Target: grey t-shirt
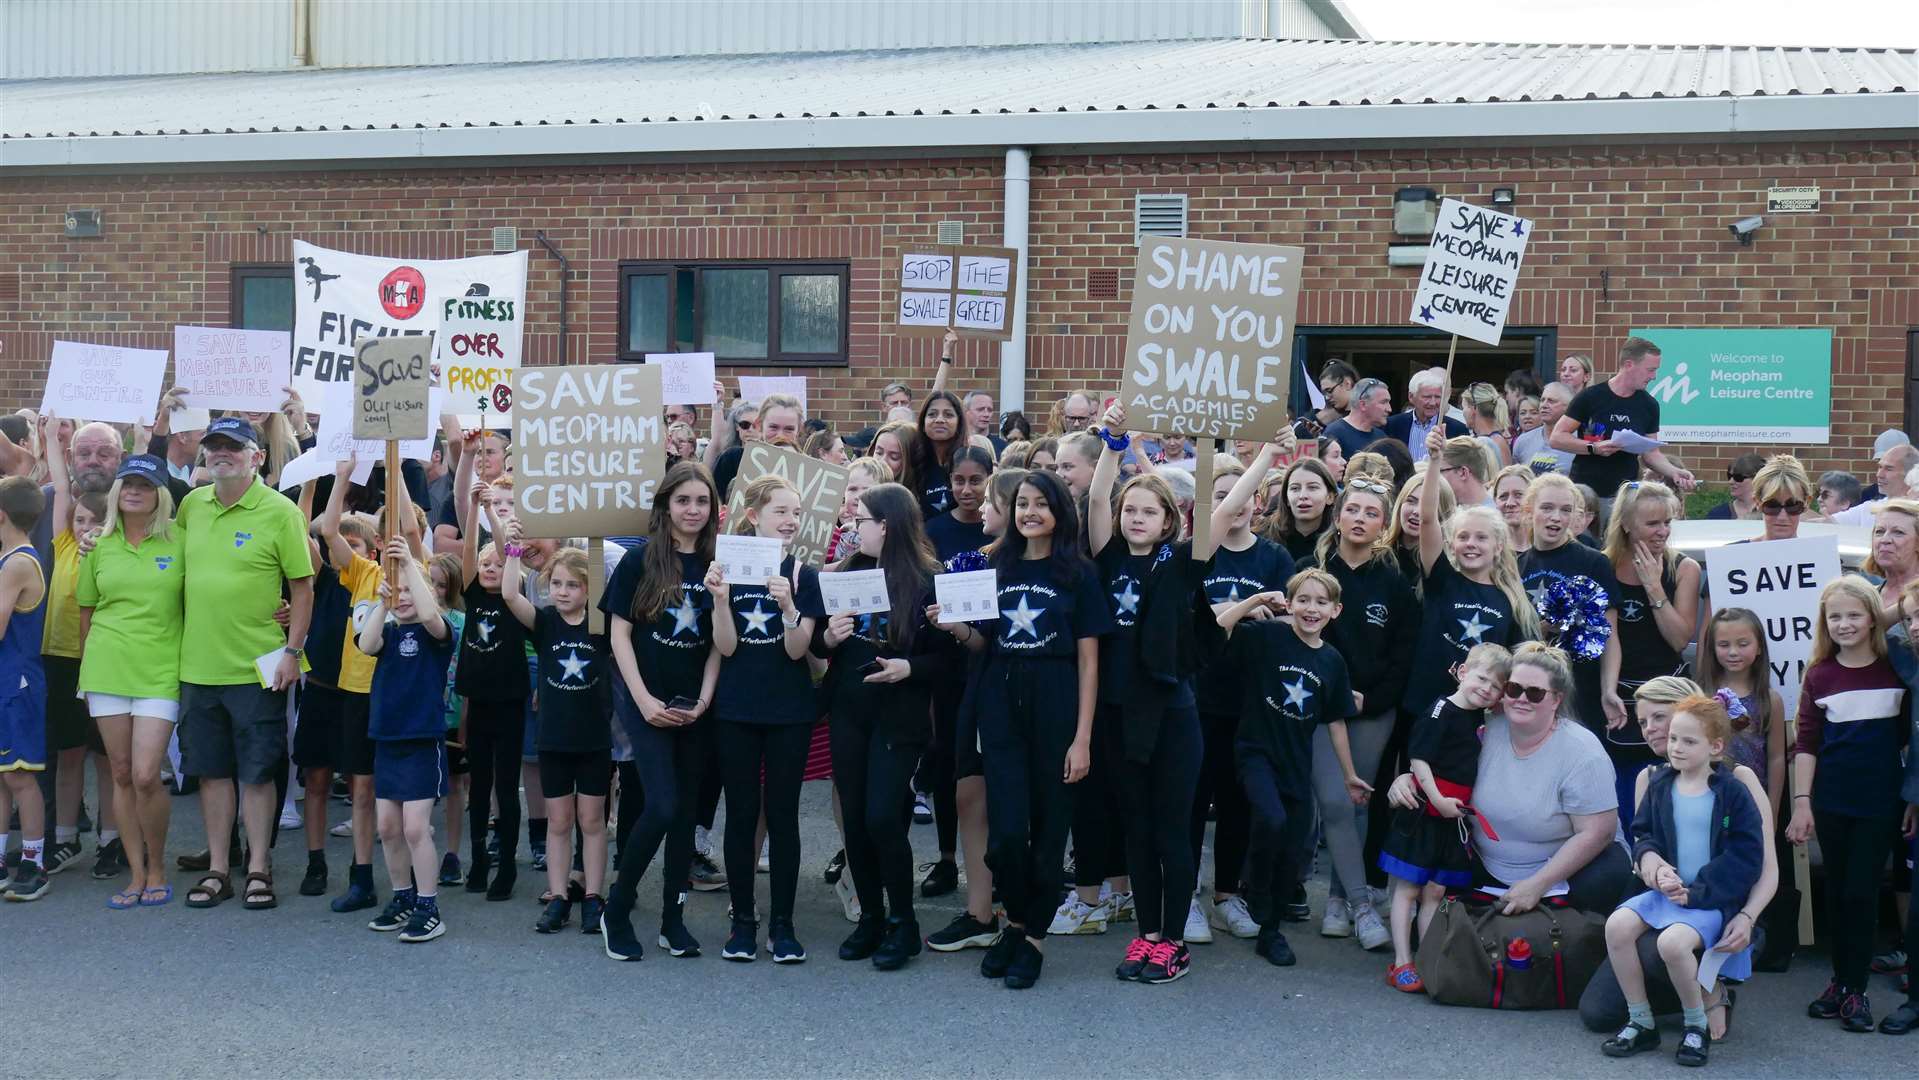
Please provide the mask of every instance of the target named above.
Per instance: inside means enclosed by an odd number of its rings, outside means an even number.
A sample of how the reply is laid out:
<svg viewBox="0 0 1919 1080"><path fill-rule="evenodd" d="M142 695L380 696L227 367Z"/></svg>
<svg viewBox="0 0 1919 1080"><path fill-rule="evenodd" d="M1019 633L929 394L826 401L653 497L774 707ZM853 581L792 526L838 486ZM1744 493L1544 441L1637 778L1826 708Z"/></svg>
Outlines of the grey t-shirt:
<svg viewBox="0 0 1919 1080"><path fill-rule="evenodd" d="M1561 721L1545 742L1526 758L1517 758L1512 749L1509 722L1502 716L1488 717L1471 801L1499 835L1497 842L1475 827L1474 844L1489 874L1510 885L1537 873L1573 834L1572 816L1596 814L1618 809L1613 767L1599 739L1577 722Z"/></svg>
<svg viewBox="0 0 1919 1080"><path fill-rule="evenodd" d="M1520 435L1513 442L1513 459L1515 463L1528 465L1537 473L1554 471L1569 475L1574 455L1551 447L1549 443L1550 425L1542 425ZM1549 459L1551 468L1543 467Z"/></svg>

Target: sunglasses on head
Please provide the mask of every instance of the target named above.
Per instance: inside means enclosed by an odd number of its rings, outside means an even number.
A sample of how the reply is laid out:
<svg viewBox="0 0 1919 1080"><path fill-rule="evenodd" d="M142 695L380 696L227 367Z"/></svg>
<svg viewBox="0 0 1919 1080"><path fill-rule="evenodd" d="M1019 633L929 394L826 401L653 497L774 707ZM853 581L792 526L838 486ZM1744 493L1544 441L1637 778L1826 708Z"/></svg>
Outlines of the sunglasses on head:
<svg viewBox="0 0 1919 1080"><path fill-rule="evenodd" d="M1533 686L1527 686L1513 682L1506 682L1503 692L1506 698L1516 700L1522 698L1534 704L1542 702L1545 696L1551 692L1548 688Z"/></svg>
<svg viewBox="0 0 1919 1080"><path fill-rule="evenodd" d="M1760 505L1761 510L1768 516L1775 515L1782 513L1794 517L1800 516L1807 510L1805 502L1794 500L1782 503L1777 500L1767 500Z"/></svg>
<svg viewBox="0 0 1919 1080"><path fill-rule="evenodd" d="M1358 477L1347 480L1347 486L1352 489L1382 495L1390 495L1391 489L1388 485L1378 480L1368 477Z"/></svg>

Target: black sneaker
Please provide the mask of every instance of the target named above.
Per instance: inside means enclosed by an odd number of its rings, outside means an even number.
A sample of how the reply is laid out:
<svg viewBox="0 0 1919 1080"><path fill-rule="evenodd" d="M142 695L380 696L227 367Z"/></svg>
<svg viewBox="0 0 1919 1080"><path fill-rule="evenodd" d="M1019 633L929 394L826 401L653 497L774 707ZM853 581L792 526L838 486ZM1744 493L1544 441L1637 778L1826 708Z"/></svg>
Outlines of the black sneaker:
<svg viewBox="0 0 1919 1080"><path fill-rule="evenodd" d="M1845 993L1836 981L1832 979L1819 997L1809 1004L1807 1008L1808 1016L1814 1019L1835 1019L1839 1017L1841 1001Z"/></svg>
<svg viewBox="0 0 1919 1080"><path fill-rule="evenodd" d="M1680 1066L1699 1067L1707 1064L1711 1039L1707 1029L1687 1026L1684 1030L1680 1043L1675 1054L1675 1060Z"/></svg>
<svg viewBox="0 0 1919 1080"><path fill-rule="evenodd" d="M807 955L803 946L797 939L791 917L776 917L769 920L768 929L767 950L776 964L794 964L806 962Z"/></svg>
<svg viewBox="0 0 1919 1080"><path fill-rule="evenodd" d="M535 926L535 931L544 934L554 934L560 932L569 922L571 903L565 897L555 897L545 907Z"/></svg>
<svg viewBox="0 0 1919 1080"><path fill-rule="evenodd" d="M311 897L325 895L329 882L329 870L324 858L310 859L298 890L300 895Z"/></svg>
<svg viewBox="0 0 1919 1080"><path fill-rule="evenodd" d="M1152 958L1141 973L1139 981L1152 984L1163 984L1175 981L1189 973L1191 969L1191 954L1185 943L1161 942L1153 951Z"/></svg>
<svg viewBox="0 0 1919 1080"><path fill-rule="evenodd" d="M1272 965L1285 967L1294 966L1298 961L1284 934L1275 927L1262 927L1255 946L1255 954L1266 958Z"/></svg>
<svg viewBox="0 0 1919 1080"><path fill-rule="evenodd" d="M876 914L860 918L855 928L841 944L838 951L839 958L844 961L856 961L868 959L877 952L886 929L886 919Z"/></svg>
<svg viewBox="0 0 1919 1080"><path fill-rule="evenodd" d="M493 881L486 891L486 899L491 902L503 902L511 899L518 872L510 861L500 864L494 875Z"/></svg>
<svg viewBox="0 0 1919 1080"><path fill-rule="evenodd" d="M1657 1048L1662 1040L1656 1028L1647 1028L1629 1022L1614 1036L1601 1043L1601 1050L1605 1056L1617 1058L1628 1057Z"/></svg>
<svg viewBox="0 0 1919 1080"><path fill-rule="evenodd" d="M1147 941L1143 936L1136 936L1130 942L1122 960L1115 970L1115 977L1122 981L1138 981L1151 958L1154 943Z"/></svg>
<svg viewBox="0 0 1919 1080"><path fill-rule="evenodd" d="M44 896L50 887L50 878L41 865L23 859L13 867L12 877L7 881L2 894L7 902L33 902Z"/></svg>
<svg viewBox="0 0 1919 1080"><path fill-rule="evenodd" d="M935 898L953 893L957 889L958 877L956 862L949 860L938 860L921 869L929 869L920 886L921 896L928 898Z"/></svg>
<svg viewBox="0 0 1919 1080"><path fill-rule="evenodd" d="M547 867L547 859L546 846L543 842L530 845L531 851L531 868L537 872L544 872Z"/></svg>
<svg viewBox="0 0 1919 1080"><path fill-rule="evenodd" d="M488 890L489 874L492 859L483 853L474 858L465 875L465 891L469 893L483 893Z"/></svg>
<svg viewBox="0 0 1919 1080"><path fill-rule="evenodd" d="M1919 1002L1909 1000L1879 1022L1878 1029L1880 1033L1891 1035L1907 1035L1919 1024Z"/></svg>
<svg viewBox="0 0 1919 1080"><path fill-rule="evenodd" d="M885 931L879 947L872 957L873 966L879 970L888 971L897 970L905 966L908 961L922 951L922 942L918 923L915 919L887 918Z"/></svg>
<svg viewBox="0 0 1919 1080"><path fill-rule="evenodd" d="M412 911L405 927L398 937L402 943L424 943L435 939L445 934L446 928L436 906L432 909L416 908Z"/></svg>
<svg viewBox="0 0 1919 1080"><path fill-rule="evenodd" d="M96 858L90 873L93 880L111 880L130 867L121 839L117 837L96 847Z"/></svg>
<svg viewBox="0 0 1919 1080"><path fill-rule="evenodd" d="M1004 978L1019 945L1024 943L1025 935L1023 929L1007 926L987 949L980 965L980 972L983 977L991 979Z"/></svg>
<svg viewBox="0 0 1919 1080"><path fill-rule="evenodd" d="M630 915L622 916L609 912L603 913L601 922L603 943L603 949L609 958L617 961L636 962L643 959L643 947L632 927Z"/></svg>
<svg viewBox="0 0 1919 1080"><path fill-rule="evenodd" d="M377 905L377 895L372 888L370 879L363 881L351 877L346 891L330 903L331 910L337 913L344 913L371 908ZM386 929L398 929L397 925Z"/></svg>
<svg viewBox="0 0 1919 1080"><path fill-rule="evenodd" d="M1843 997L1840 1005L1839 1018L1845 1031L1857 1033L1872 1032L1875 1026L1868 997L1863 993L1849 993Z"/></svg>
<svg viewBox="0 0 1919 1080"><path fill-rule="evenodd" d="M846 854L843 848L834 855L825 868L823 875L825 883L831 885L838 883L845 869L846 863Z"/></svg>
<svg viewBox="0 0 1919 1080"><path fill-rule="evenodd" d="M696 958L701 955L701 944L690 932L683 921L662 926L657 940L660 947L668 950L669 954L677 958Z"/></svg>
<svg viewBox="0 0 1919 1080"><path fill-rule="evenodd" d="M48 845L44 850L42 867L49 877L74 867L84 852L78 841L68 841Z"/></svg>
<svg viewBox="0 0 1919 1080"><path fill-rule="evenodd" d="M1018 942L1013 956L1007 966L1003 984L1009 989L1029 989L1039 981L1043 965L1043 952L1022 934Z"/></svg>
<svg viewBox="0 0 1919 1080"><path fill-rule="evenodd" d="M738 962L753 962L757 956L757 937L758 925L756 921L733 918L731 925L731 933L722 951L723 959Z"/></svg>
<svg viewBox="0 0 1919 1080"><path fill-rule="evenodd" d="M691 862L688 884L693 891L711 892L726 888L728 884L728 877L707 853L695 852Z"/></svg>
<svg viewBox="0 0 1919 1080"><path fill-rule="evenodd" d="M916 792L913 813L913 820L916 825L925 825L932 824L935 819L933 807L925 794Z"/></svg>
<svg viewBox="0 0 1919 1080"><path fill-rule="evenodd" d="M450 851L444 855L437 881L437 885L445 887L452 887L462 885L464 881L460 860L457 854Z"/></svg>
<svg viewBox="0 0 1919 1080"><path fill-rule="evenodd" d="M955 952L970 948L989 948L1001 936L997 923L984 923L963 911L945 927L926 937L925 944L934 951L945 952Z"/></svg>
<svg viewBox="0 0 1919 1080"><path fill-rule="evenodd" d="M1304 886L1301 884L1296 887L1290 898L1280 906L1280 917L1283 922L1305 922L1310 919L1311 913Z"/></svg>
<svg viewBox="0 0 1919 1080"><path fill-rule="evenodd" d="M383 912L367 924L370 929L380 932L394 932L407 928L413 909L413 901L408 897L396 894L391 899Z"/></svg>
<svg viewBox="0 0 1919 1080"><path fill-rule="evenodd" d="M601 897L588 893L581 907L581 926L583 934L593 934L602 932L605 903Z"/></svg>

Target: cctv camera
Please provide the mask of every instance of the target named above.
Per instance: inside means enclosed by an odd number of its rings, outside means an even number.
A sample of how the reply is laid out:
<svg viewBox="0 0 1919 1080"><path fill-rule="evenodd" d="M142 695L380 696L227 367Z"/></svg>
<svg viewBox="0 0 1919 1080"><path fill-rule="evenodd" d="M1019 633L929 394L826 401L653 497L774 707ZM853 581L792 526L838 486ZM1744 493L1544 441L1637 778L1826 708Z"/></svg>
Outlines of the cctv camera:
<svg viewBox="0 0 1919 1080"><path fill-rule="evenodd" d="M1753 234L1766 225L1765 217L1756 215L1735 221L1728 226L1730 234L1743 245L1750 245L1753 241Z"/></svg>

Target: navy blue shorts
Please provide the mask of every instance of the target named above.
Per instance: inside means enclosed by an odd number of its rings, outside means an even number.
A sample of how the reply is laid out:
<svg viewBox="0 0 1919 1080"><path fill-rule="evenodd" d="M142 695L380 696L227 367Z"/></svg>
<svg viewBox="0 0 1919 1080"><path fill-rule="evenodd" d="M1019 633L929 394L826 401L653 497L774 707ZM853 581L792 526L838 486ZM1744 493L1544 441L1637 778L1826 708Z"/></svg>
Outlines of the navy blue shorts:
<svg viewBox="0 0 1919 1080"><path fill-rule="evenodd" d="M47 758L45 715L46 691L43 685L31 684L13 691L0 700L0 772L44 770ZM0 821L0 829L7 824Z"/></svg>
<svg viewBox="0 0 1919 1080"><path fill-rule="evenodd" d="M374 782L376 799L400 802L438 799L446 794L449 774L445 743L439 739L413 739L409 740L381 740L374 743Z"/></svg>

